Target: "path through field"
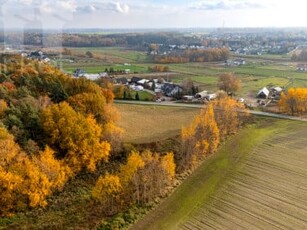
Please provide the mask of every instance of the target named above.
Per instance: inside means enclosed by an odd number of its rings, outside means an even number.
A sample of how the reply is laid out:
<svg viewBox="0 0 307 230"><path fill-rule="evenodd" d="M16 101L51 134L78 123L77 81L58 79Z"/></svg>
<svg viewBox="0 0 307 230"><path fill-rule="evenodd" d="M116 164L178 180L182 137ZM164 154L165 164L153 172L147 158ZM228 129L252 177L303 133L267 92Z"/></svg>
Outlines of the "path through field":
<svg viewBox="0 0 307 230"><path fill-rule="evenodd" d="M145 227L149 229L182 229L186 230L197 229L307 229L307 125L303 122L285 121L272 123L260 129L251 129L241 134L225 145L217 155L218 159L203 165L166 200L131 229L141 229ZM213 186L208 181L213 177L218 178ZM222 162L229 162L221 168ZM249 147L245 147L252 142Z"/></svg>

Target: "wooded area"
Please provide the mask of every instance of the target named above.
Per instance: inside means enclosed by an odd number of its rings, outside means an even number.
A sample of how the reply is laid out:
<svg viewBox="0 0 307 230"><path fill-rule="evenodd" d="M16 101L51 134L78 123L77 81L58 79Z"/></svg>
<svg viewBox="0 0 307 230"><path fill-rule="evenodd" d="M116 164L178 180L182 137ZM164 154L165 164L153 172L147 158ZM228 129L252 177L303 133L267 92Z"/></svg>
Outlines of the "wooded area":
<svg viewBox="0 0 307 230"><path fill-rule="evenodd" d="M112 86L104 81L93 82L82 78L74 78L47 64L14 56L7 55L2 57L0 81L0 152L0 190L1 198L0 216L7 216L34 208L48 205L47 200L55 192L60 192L68 181L74 180L80 174L89 174L97 173L97 168L100 167L98 179L92 190L91 200L102 209L105 216L113 215L135 205L143 206L153 201L158 197L165 197L174 186L176 175L191 170L208 155L215 153L221 140L225 139L229 134L235 133L241 124L241 119L236 109L242 109L242 105L226 95L221 95L219 100L209 103L195 119L189 127L182 129L181 142L181 148L173 152L154 152L149 149L140 151L123 149L121 138L123 130L115 125L119 115L113 106L113 99ZM113 170L101 170L101 165L107 166Z"/></svg>

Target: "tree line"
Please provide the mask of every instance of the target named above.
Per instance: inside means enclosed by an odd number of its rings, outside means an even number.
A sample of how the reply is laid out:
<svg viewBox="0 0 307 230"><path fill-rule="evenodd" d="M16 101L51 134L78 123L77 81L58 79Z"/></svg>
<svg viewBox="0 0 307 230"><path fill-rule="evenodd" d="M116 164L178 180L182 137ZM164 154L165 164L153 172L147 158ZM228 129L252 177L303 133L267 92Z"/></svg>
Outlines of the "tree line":
<svg viewBox="0 0 307 230"><path fill-rule="evenodd" d="M230 54L229 50L226 48L212 48L208 49L188 49L183 52L175 53L167 55L163 55L155 56L153 58L155 62L163 64L166 63L177 63L198 62L205 62L220 61L224 61L228 59Z"/></svg>
<svg viewBox="0 0 307 230"><path fill-rule="evenodd" d="M244 106L225 94L220 94L219 99L210 103L202 109L189 126L182 128L180 139L181 146L178 151L174 152L160 153L154 153L148 150L142 152L132 151L125 162L120 165L117 171L111 174L107 172L99 177L92 191L92 197L98 204L103 206L108 214L115 214L133 205L144 205L158 197L162 197L166 195L168 191L167 187L172 187L177 174L178 175L192 170L209 155L213 154L217 151L219 144L223 141L230 135L236 133L248 116L248 112L244 108Z"/></svg>
<svg viewBox="0 0 307 230"><path fill-rule="evenodd" d="M166 32L152 33L133 33L111 34L103 34L67 33L65 32L60 34L58 33L43 33L38 31L36 32L25 31L22 35L21 32L10 32L3 36L0 35L0 39L4 40L8 43L15 45L31 45L35 46L56 47L60 46L71 47L109 47L113 46L147 48L149 44L154 43L168 45L176 44L195 45L201 45L201 39L196 37L190 37L184 36L179 33Z"/></svg>

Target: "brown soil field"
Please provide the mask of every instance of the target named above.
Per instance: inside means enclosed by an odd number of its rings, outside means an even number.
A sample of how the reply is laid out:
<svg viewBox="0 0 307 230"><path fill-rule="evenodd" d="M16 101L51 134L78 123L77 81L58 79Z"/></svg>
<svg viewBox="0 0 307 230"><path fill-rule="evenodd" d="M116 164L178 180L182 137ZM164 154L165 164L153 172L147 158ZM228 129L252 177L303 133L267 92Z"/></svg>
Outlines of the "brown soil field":
<svg viewBox="0 0 307 230"><path fill-rule="evenodd" d="M137 143L149 143L173 137L180 134L182 127L190 124L194 117L194 116L198 114L200 110L199 108L191 108L169 107L159 106L145 105L115 104L115 106L119 111L121 115L121 119L117 124L125 130L124 135L124 142Z"/></svg>
<svg viewBox="0 0 307 230"><path fill-rule="evenodd" d="M307 132L306 125L294 123L294 126L289 125L284 131L278 132L258 146L249 155L244 165L227 180L215 194L211 195L209 202L198 207L190 216L188 221L180 226L180 229L307 229L307 146L306 142Z"/></svg>

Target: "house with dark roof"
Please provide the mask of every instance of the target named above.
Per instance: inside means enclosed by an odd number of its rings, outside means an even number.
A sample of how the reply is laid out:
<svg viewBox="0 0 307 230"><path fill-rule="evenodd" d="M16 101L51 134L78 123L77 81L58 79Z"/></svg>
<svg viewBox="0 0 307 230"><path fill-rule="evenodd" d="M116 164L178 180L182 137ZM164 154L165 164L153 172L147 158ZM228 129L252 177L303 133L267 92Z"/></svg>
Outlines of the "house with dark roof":
<svg viewBox="0 0 307 230"><path fill-rule="evenodd" d="M140 78L135 76L131 78L130 83L132 83L137 84L138 82L139 81L143 79Z"/></svg>
<svg viewBox="0 0 307 230"><path fill-rule="evenodd" d="M87 73L82 69L78 68L73 72L73 76L78 77L80 77L84 75L85 74Z"/></svg>
<svg viewBox="0 0 307 230"><path fill-rule="evenodd" d="M128 83L128 79L124 77L119 77L121 78L115 78L115 80L116 84L120 84L127 85Z"/></svg>
<svg viewBox="0 0 307 230"><path fill-rule="evenodd" d="M182 93L183 91L182 87L178 85L171 83L166 83L161 86L161 90L163 91L164 95L171 97L175 96Z"/></svg>

